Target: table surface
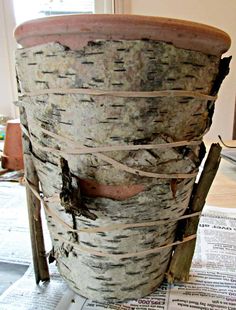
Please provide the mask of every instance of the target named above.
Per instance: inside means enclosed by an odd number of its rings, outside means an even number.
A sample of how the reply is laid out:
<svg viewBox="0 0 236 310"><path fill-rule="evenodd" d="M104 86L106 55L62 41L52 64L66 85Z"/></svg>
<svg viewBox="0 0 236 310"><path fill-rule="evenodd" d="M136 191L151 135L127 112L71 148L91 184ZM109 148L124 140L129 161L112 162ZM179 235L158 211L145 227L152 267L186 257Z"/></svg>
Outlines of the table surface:
<svg viewBox="0 0 236 310"><path fill-rule="evenodd" d="M218 171L207 197L206 204L220 207L236 208L236 165L222 158ZM227 142L228 145L236 146L236 140ZM236 153L236 148L235 151Z"/></svg>

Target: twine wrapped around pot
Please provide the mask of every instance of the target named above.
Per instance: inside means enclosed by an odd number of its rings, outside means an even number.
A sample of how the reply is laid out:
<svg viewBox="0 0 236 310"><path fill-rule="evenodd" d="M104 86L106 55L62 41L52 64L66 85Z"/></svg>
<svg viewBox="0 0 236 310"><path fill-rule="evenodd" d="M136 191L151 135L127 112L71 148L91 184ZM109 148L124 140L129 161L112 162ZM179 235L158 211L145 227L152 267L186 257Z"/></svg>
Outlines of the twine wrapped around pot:
<svg viewBox="0 0 236 310"><path fill-rule="evenodd" d="M30 154L42 188L43 198L28 180L28 184L44 205L53 246L53 253L61 274L73 290L86 297L100 301L120 301L147 295L157 288L163 280L169 264L174 245L194 239L195 233L181 240L175 235L178 222L186 218L199 216L199 211L186 216L186 212L199 166L203 157L202 138L209 128L218 90L228 68L228 62L220 59L222 51L211 53L181 47L155 39L112 38L97 34L97 39L88 40L84 45L71 49L57 42L44 42L40 45L28 46L17 51L17 70L21 92L19 103L24 140L25 152Z"/></svg>

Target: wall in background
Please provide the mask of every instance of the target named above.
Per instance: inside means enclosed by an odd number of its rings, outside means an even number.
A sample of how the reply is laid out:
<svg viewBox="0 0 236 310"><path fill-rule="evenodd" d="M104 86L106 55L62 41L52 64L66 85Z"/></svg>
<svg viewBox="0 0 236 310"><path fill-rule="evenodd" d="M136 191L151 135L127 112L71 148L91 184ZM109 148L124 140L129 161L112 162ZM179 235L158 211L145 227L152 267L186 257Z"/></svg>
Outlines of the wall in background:
<svg viewBox="0 0 236 310"><path fill-rule="evenodd" d="M16 109L13 104L16 99L16 84L15 80L14 57L15 43L13 37L13 31L15 24L12 4L12 0L0 0L0 114L7 115L12 117L16 117Z"/></svg>
<svg viewBox="0 0 236 310"><path fill-rule="evenodd" d="M230 34L232 41L232 45L229 51L226 55L233 55L233 59L231 63L231 71L229 76L225 80L219 93L219 97L217 101L212 126L209 133L206 135L206 139L211 140L209 139L217 140L217 135L220 134L225 139L232 139L234 107L236 87L236 55L234 59L236 48L236 0L230 0L225 1L219 0L206 0L202 1L196 0L144 0L128 0L130 3L130 11L127 13L144 15L161 16L183 19L205 23L219 28Z"/></svg>
<svg viewBox="0 0 236 310"><path fill-rule="evenodd" d="M0 0L0 114L7 115L14 118L18 115L17 110L13 103L17 98L17 91L15 75L15 62L14 64L16 43L13 36L13 32L15 27L14 5L13 7L14 0ZM33 2L33 7L38 7L37 3L38 0L32 1L28 0L24 1L20 0L15 0L15 4L20 4L17 8L23 9L23 15L21 11L23 20L21 20L21 16L17 16L19 22L25 21L24 17L25 18L30 19L35 18L39 16L30 10ZM100 13L113 13L115 4L113 0L95 0L95 12ZM31 4L31 6L26 6L26 2L27 3ZM114 0L119 2L124 0ZM82 2L85 0L79 0ZM85 4L88 6L88 3Z"/></svg>

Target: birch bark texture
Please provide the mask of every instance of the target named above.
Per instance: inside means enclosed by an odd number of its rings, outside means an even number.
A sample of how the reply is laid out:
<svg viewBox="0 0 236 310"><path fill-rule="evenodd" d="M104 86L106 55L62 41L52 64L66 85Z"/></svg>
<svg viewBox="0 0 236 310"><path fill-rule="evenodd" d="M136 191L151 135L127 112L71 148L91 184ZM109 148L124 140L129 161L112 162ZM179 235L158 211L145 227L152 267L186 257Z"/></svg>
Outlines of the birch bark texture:
<svg viewBox="0 0 236 310"><path fill-rule="evenodd" d="M113 302L142 297L149 294L157 288L163 280L172 255L172 247L156 248L176 242L177 219L186 213L195 180L194 175L200 164L204 153L202 145L193 145L155 149L125 150L107 152L102 154L131 168L161 174L194 174L185 178L158 178L143 176L122 170L111 164L98 154L74 154L78 147L93 147L127 145L166 144L178 141L200 141L209 128L214 108L214 101L194 96L195 93L211 95L214 84L219 76L220 56L206 54L176 47L171 44L150 40L95 40L75 51L55 42L17 50L17 70L22 95L21 105L25 112L27 120L25 128L28 132L31 142L31 157L35 166L45 199L45 208L53 246L53 253L62 276L73 290L82 295L97 301ZM70 93L69 90L82 88L110 91L141 91L146 92L166 90L177 91L191 91L193 95L154 97L127 97ZM122 225L144 223L143 227L117 228L117 224ZM82 230L115 225L113 229L103 229L93 232ZM166 220L155 225L148 225L149 222Z"/></svg>

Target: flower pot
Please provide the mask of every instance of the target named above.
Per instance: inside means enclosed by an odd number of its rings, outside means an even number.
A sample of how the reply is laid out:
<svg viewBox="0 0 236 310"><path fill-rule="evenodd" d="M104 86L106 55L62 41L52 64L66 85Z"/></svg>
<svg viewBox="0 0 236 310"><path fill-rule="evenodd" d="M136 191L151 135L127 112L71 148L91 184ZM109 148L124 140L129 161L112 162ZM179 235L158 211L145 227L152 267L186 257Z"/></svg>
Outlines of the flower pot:
<svg viewBox="0 0 236 310"><path fill-rule="evenodd" d="M22 98L20 103L21 121L25 129L24 146L29 150L43 190L48 223L53 245L53 254L56 259L61 274L73 290L84 296L95 300L113 302L142 297L154 291L162 282L172 255L178 221L185 213L189 203L198 167L202 161L201 140L210 127L215 98L219 88L221 55L230 47L230 39L223 31L204 25L184 21L154 17L119 15L73 15L35 20L20 25L15 32L16 40L24 47L17 52L17 71L20 81Z"/></svg>
<svg viewBox="0 0 236 310"><path fill-rule="evenodd" d="M13 170L21 170L24 168L23 159L22 142L21 135L20 120L18 119L14 119L16 120L11 120L7 121L4 148L2 158L2 167L6 169Z"/></svg>

